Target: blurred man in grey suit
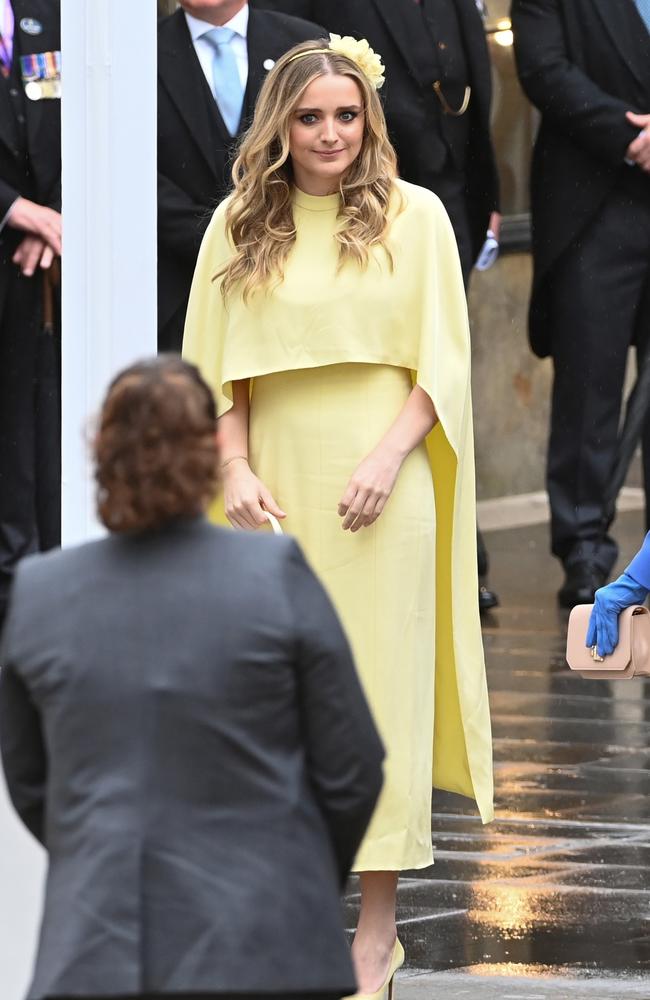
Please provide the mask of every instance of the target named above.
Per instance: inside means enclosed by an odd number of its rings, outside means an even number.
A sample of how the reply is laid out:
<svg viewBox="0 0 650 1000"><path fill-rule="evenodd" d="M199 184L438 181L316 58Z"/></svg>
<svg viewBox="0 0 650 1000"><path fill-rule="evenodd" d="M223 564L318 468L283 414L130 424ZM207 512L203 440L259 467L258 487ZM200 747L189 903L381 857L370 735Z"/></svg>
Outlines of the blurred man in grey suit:
<svg viewBox="0 0 650 1000"><path fill-rule="evenodd" d="M359 685L345 637L327 597L294 542L211 527L201 513L215 492L217 467L216 416L211 393L194 367L169 356L132 367L115 380L104 405L96 444L99 511L112 536L73 549L23 561L16 576L0 661L0 745L10 795L23 821L50 853L41 938L29 998L161 997L337 998L354 992L355 982L338 899L381 787L382 748Z"/></svg>

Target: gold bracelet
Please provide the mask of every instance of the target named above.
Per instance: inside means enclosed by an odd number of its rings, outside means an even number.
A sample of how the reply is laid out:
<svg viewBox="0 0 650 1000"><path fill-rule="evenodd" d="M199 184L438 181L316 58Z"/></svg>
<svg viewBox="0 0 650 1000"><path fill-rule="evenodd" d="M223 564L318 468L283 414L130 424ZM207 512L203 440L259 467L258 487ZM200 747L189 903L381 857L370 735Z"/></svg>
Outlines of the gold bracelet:
<svg viewBox="0 0 650 1000"><path fill-rule="evenodd" d="M242 455L236 455L231 457L221 464L222 469L229 465L232 462L239 459L243 460L248 461L248 456Z"/></svg>

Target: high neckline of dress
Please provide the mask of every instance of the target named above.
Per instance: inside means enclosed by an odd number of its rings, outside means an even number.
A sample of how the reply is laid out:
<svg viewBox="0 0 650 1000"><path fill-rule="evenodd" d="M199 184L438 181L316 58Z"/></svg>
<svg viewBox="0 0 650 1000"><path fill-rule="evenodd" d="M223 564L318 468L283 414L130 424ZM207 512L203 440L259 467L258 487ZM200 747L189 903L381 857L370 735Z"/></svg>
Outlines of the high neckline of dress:
<svg viewBox="0 0 650 1000"><path fill-rule="evenodd" d="M316 196L307 194L298 188L294 186L293 191L293 203L299 207L306 210L316 212L325 212L338 211L341 201L340 194L336 193L324 196Z"/></svg>

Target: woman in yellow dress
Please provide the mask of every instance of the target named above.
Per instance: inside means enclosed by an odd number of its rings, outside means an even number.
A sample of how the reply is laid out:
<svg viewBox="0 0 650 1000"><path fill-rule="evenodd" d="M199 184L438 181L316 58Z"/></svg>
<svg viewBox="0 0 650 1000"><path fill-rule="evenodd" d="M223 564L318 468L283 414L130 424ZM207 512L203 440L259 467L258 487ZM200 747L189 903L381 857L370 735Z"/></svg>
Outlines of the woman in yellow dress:
<svg viewBox="0 0 650 1000"><path fill-rule="evenodd" d="M200 366L217 397L223 445L224 505L214 518L252 531L266 524L265 510L277 516L300 543L331 596L349 636L362 682L387 749L384 791L354 867L360 873L361 909L352 951L362 996L392 995L392 978L404 955L396 936L395 909L398 872L432 864L431 797L432 784L473 797L485 822L492 818L491 735L477 601L475 514L469 336L462 278L453 231L440 201L431 192L399 180L377 89L383 81L381 60L365 43L332 35L331 42L302 43L279 60L268 75L233 170L234 192L216 211L204 239L196 269L185 330L184 355Z"/></svg>

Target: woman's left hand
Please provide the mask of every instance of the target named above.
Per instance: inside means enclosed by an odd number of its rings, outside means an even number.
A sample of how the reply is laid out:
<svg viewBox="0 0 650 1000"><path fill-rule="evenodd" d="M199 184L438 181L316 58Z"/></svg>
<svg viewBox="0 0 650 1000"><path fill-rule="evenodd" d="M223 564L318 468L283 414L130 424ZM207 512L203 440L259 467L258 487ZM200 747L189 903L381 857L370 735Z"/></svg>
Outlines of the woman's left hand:
<svg viewBox="0 0 650 1000"><path fill-rule="evenodd" d="M403 459L381 445L368 455L359 465L352 476L338 506L338 513L343 519L342 529L355 532L374 523L382 512L393 490Z"/></svg>
<svg viewBox="0 0 650 1000"><path fill-rule="evenodd" d="M596 646L598 655L603 656L612 655L618 643L618 618L621 611L630 606L644 603L649 591L625 572L618 579L596 591L593 610L590 619L586 641L586 647Z"/></svg>

